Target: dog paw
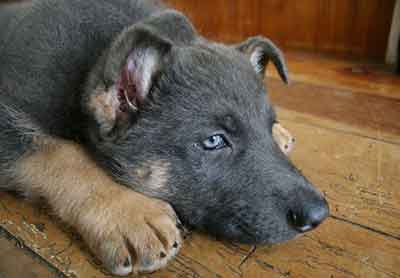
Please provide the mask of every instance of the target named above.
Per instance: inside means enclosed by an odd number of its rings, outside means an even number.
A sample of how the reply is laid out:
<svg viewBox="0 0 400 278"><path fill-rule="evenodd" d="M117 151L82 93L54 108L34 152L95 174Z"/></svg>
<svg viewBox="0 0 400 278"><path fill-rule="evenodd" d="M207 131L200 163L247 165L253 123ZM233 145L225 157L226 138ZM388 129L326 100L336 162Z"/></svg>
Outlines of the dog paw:
<svg viewBox="0 0 400 278"><path fill-rule="evenodd" d="M135 192L127 192L122 198L114 198L112 203L105 205L102 212L96 209L87 214L84 220L86 227L86 231L82 233L85 237L94 255L98 257L112 274L122 276L127 275L131 273L152 272L165 266L179 251L182 244L182 240L180 230L181 225L172 208L165 202L147 197Z"/></svg>
<svg viewBox="0 0 400 278"><path fill-rule="evenodd" d="M295 143L295 138L291 135L289 131L283 127L280 123L275 123L273 126L273 136L278 145L284 154L287 155L293 150Z"/></svg>

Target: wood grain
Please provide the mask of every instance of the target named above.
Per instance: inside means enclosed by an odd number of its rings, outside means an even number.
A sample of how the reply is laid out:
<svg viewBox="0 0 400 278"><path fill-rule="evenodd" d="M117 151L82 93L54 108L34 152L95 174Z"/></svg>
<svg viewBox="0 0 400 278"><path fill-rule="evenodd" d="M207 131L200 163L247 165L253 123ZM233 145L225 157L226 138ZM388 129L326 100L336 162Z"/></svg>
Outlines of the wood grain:
<svg viewBox="0 0 400 278"><path fill-rule="evenodd" d="M400 78L383 65L369 62L333 57L330 55L314 54L298 51L286 51L285 56L288 64L289 72L289 76L292 81L311 85L319 87L331 88L337 91L348 91L386 98L400 100ZM273 77L280 79L273 66L268 66L267 77Z"/></svg>
<svg viewBox="0 0 400 278"><path fill-rule="evenodd" d="M297 145L302 147L294 150L293 159L307 177L325 193L331 205L331 213L335 216L390 235L395 238L400 239L400 194L396 185L400 183L400 177L396 174L400 172L400 164L395 162L400 161L400 145L382 142L374 139L361 137L353 134L346 134L325 127L311 126L305 123L291 122L283 122L297 139Z"/></svg>
<svg viewBox="0 0 400 278"><path fill-rule="evenodd" d="M363 73L348 74L338 69L356 67L357 63L330 60L316 56L295 56L288 55L290 65L296 65L293 84L286 88L270 71L267 83L272 101L277 105L278 117L297 139L297 144L291 158L309 179L325 193L330 205L332 216L316 230L292 241L271 247L258 247L256 252L243 262L251 247L220 242L201 234L194 233L187 239L180 255L164 270L142 277L307 277L360 277L365 278L386 277L391 278L400 277L400 191L398 187L400 180L400 126L398 120L400 116L399 101L396 96L387 97L381 93L392 88L395 93L399 92L400 86L396 78L388 74L382 79L366 78ZM107 277L76 235L55 219L49 216L47 212L9 194L0 192L0 227L7 230L25 246L33 251L66 275L72 277ZM364 82L358 82L360 74ZM391 84L386 80L395 80Z"/></svg>
<svg viewBox="0 0 400 278"><path fill-rule="evenodd" d="M336 127L336 121L322 119L314 115L295 112L280 108L278 114L284 124L297 137L297 147L293 154L293 160L310 179L314 183L324 192L329 200L333 217L314 232L290 242L272 247L262 247L242 265L239 264L249 251L249 247L219 242L200 234L194 234L187 240L180 256L165 270L155 273L151 277L393 277L400 275L400 221L400 196L396 186L399 182L397 175L400 171L400 146L342 131L345 122ZM6 194L1 194L0 198L2 205L0 212L0 225L9 230L35 251L69 275L103 277L92 258L84 249L82 243L74 238L73 234L60 231L60 224L47 217L43 212ZM44 232L35 234L34 223L42 223L45 228Z"/></svg>
<svg viewBox="0 0 400 278"><path fill-rule="evenodd" d="M275 277L372 277L398 277L400 273L400 241L389 236L363 228L339 219L329 219L317 230L307 235L280 245L269 247L259 247L257 251L242 264L242 260L249 253L249 247L220 242L200 234L194 234L187 239L180 254L166 269L144 277ZM82 246L82 242L68 232L61 232L62 225L50 219L35 208L17 200L13 197L0 192L2 203L0 210L0 226L10 231L27 247L32 249L51 263L57 260L56 266L65 274L70 277L108 277L95 262ZM45 229L38 236L30 227L36 223L40 223Z"/></svg>
<svg viewBox="0 0 400 278"><path fill-rule="evenodd" d="M59 277L57 272L49 270L48 265L44 263L40 260L34 257L36 256L26 250L22 250L17 241L11 239L7 239L0 231L0 277L9 278L18 278L22 277L27 278L42 278Z"/></svg>
<svg viewBox="0 0 400 278"><path fill-rule="evenodd" d="M284 85L278 80L270 79L268 85L273 103L289 111L280 113L282 118L300 123L305 123L317 126L325 126L343 132L354 134L360 136L395 144L400 144L400 122L392 119L400 118L400 100L395 100L387 98L373 96L347 90L320 86L310 85L306 83L298 82L294 82L288 87Z"/></svg>
<svg viewBox="0 0 400 278"><path fill-rule="evenodd" d="M249 36L259 34L269 37L279 45L287 49L292 48L324 53L330 53L362 59L372 59L384 61L388 37L395 0L307 0L301 1L279 0L238 0L234 1L226 0L205 0L201 1L189 0L166 0L170 5L185 12L193 21L202 34L208 37L226 42L238 42Z"/></svg>

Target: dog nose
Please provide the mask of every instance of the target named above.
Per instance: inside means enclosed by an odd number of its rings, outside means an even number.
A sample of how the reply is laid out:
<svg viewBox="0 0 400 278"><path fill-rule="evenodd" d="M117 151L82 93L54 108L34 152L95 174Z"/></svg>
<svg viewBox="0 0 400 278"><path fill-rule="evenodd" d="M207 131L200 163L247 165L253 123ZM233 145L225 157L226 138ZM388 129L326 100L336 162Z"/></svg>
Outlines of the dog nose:
<svg viewBox="0 0 400 278"><path fill-rule="evenodd" d="M289 210L288 215L288 220L291 225L298 231L303 233L311 230L315 228L320 224L328 217L329 213L329 208L328 204L325 199L316 202L315 201L305 205L300 208L294 209Z"/></svg>

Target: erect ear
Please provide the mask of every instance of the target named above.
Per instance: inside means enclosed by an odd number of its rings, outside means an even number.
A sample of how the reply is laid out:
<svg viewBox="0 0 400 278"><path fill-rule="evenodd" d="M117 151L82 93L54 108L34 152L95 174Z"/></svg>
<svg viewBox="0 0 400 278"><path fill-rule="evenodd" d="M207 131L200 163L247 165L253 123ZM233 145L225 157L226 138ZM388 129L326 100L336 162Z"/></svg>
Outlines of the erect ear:
<svg viewBox="0 0 400 278"><path fill-rule="evenodd" d="M109 137L113 138L125 130L133 121L138 112L148 97L154 81L156 77L161 71L172 45L169 41L163 38L152 29L145 25L134 25L119 35L103 58L103 62L96 66L98 73L101 77L89 79L89 90L92 90L88 98L88 108L99 128L99 133L101 137Z"/></svg>
<svg viewBox="0 0 400 278"><path fill-rule="evenodd" d="M275 66L282 80L288 85L289 81L288 72L284 57L282 53L278 47L268 39L261 36L253 37L248 39L244 42L235 46L237 50L241 52L246 55L249 59L256 72L264 77L265 71L269 61L271 60Z"/></svg>
<svg viewBox="0 0 400 278"><path fill-rule="evenodd" d="M129 108L136 111L144 101L148 94L155 76L159 73L163 65L164 59L166 55L170 50L172 46L170 42L160 36L154 31L148 27L139 25L131 27L121 34L114 42L109 51L104 70L104 76L106 80L111 80L118 89L119 96L121 103L121 110L124 111Z"/></svg>

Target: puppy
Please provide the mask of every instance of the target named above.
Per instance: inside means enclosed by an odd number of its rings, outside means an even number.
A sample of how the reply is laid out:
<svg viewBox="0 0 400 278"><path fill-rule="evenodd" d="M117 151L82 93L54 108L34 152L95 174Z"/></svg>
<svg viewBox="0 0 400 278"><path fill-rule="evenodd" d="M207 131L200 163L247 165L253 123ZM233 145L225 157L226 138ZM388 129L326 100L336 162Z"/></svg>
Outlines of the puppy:
<svg viewBox="0 0 400 278"><path fill-rule="evenodd" d="M136 0L39 0L21 4L1 6L0 13L0 173L3 189L20 191L29 196L45 198L59 217L78 231L93 251L113 274L125 275L133 271L153 271L165 265L178 251L182 241L175 212L184 225L205 231L219 238L249 244L270 244L288 240L319 225L329 214L328 205L322 195L289 161L279 140L282 129L273 132L276 117L263 83L265 70L269 60L275 65L283 81L288 82L288 74L282 53L271 41L263 37L254 37L236 45L225 45L207 40L199 35L185 16L154 1Z"/></svg>

